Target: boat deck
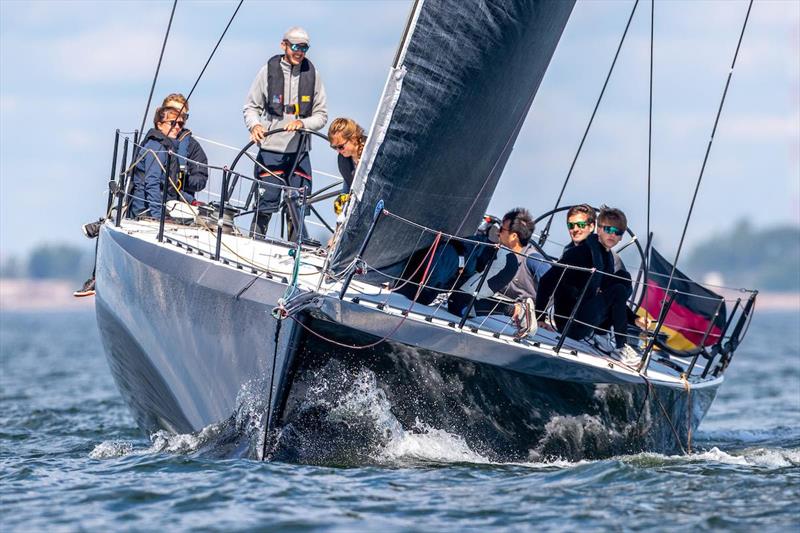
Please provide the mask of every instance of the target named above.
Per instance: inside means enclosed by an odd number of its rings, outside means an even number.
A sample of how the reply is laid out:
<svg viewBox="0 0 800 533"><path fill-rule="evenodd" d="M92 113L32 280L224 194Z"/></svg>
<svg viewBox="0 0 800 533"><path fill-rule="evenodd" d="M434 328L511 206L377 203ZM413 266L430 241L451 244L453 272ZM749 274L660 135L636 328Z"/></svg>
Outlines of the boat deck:
<svg viewBox="0 0 800 533"><path fill-rule="evenodd" d="M498 348L519 350L613 372L627 381L645 379L653 383L679 388L688 386L682 374L670 365L688 368L690 360L673 356L665 363L660 353L655 353L645 377L632 367L619 362L592 344L567 338L558 354L554 351L561 334L541 329L521 340L514 338L515 329L507 315L481 316L467 320L462 329L458 328L459 318L449 313L444 305L424 305L412 302L404 296L390 291L387 286L377 286L354 279L349 286L344 299L385 316L425 324L431 332L473 336L477 340L496 344ZM255 240L241 235L225 234L222 239L219 261L229 268L241 270L288 285L293 273L295 258L289 253L293 246L287 242ZM125 220L118 229L109 222L106 227L170 249L180 248L202 260L215 263L216 234L211 227L165 224L163 243L157 240L158 222ZM326 258L320 249L304 248L301 253L297 285L302 290L337 298L342 286L339 280L326 279L323 274ZM688 381L694 387L717 386L723 377L701 377L703 364L697 364Z"/></svg>

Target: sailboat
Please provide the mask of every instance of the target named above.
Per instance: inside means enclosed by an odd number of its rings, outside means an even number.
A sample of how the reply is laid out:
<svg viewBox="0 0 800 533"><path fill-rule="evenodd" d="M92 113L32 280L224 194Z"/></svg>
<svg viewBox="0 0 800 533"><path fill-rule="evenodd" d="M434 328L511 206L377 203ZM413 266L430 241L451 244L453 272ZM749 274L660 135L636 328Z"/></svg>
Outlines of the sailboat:
<svg viewBox="0 0 800 533"><path fill-rule="evenodd" d="M249 144L222 171L218 200L189 222L127 219L129 138L116 138L122 146L121 171L112 179L107 217L99 236L96 273L98 325L112 373L141 430L191 433L232 418L255 396L260 414L251 421L254 458L316 461L381 445L387 436L355 428L353 419L331 414L340 399L367 379L406 431L444 431L461 436L470 448L498 462L547 457L576 459L642 451L689 451L693 433L711 404L753 312L755 290L725 313L725 300L668 266L656 273L649 238L631 306L652 322L641 331L641 364L628 366L614 359L597 344L541 328L533 335L519 339L507 315L455 316L439 300L427 305L418 298L436 265L436 248L460 240L497 250L496 244L469 240L481 222L573 7L574 1L490 0L475 2L417 0L413 7L371 127L343 220L327 253L296 232L292 241L283 235L257 240L238 230L239 217L247 217L258 183L236 169L239 161L247 161ZM698 323L685 318L699 307L692 301L710 302ZM301 210L332 195L324 189L301 203ZM422 257L415 279L409 272L410 257ZM304 214L288 212L295 228L303 223ZM337 423L348 427L346 443L336 432ZM412 298L398 287L416 283ZM676 348L669 343L679 337L689 343ZM324 403L310 400L323 393Z"/></svg>

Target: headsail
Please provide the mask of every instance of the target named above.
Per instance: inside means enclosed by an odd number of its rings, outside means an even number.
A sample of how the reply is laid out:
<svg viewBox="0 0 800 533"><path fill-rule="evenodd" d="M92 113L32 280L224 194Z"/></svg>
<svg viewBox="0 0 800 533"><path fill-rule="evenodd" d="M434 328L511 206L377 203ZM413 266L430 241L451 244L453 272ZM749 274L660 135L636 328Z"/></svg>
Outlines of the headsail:
<svg viewBox="0 0 800 533"><path fill-rule="evenodd" d="M463 236L473 233L488 204L574 5L574 0L418 0L384 91L353 186L355 198L333 255L332 268L339 271L352 260L366 234L376 203L383 198L387 210L428 227ZM381 221L364 256L370 267L389 270L431 241L420 237L420 231L391 218Z"/></svg>

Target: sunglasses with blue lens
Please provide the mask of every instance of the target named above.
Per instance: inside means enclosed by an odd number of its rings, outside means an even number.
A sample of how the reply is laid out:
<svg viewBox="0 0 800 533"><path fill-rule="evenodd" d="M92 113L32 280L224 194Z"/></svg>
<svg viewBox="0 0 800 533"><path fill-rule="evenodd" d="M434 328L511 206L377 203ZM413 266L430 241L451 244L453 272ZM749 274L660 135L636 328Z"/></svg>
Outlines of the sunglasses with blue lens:
<svg viewBox="0 0 800 533"><path fill-rule="evenodd" d="M603 225L602 228L604 232L610 234L614 235L621 236L624 234L625 230L621 228L615 226Z"/></svg>
<svg viewBox="0 0 800 533"><path fill-rule="evenodd" d="M308 51L309 47L309 45L304 43L294 44L296 43L289 43L289 47L293 52L297 52L299 51L304 53Z"/></svg>

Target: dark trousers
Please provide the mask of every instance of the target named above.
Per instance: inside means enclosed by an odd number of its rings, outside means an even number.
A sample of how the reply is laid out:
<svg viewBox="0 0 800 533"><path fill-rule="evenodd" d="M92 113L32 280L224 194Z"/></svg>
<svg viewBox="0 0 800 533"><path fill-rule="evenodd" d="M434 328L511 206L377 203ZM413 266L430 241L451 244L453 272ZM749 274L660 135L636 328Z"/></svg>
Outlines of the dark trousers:
<svg viewBox="0 0 800 533"><path fill-rule="evenodd" d="M565 334L569 337L575 339L582 339L590 335L597 327L607 330L613 327L615 336L615 343L618 348L626 343L626 334L628 322L628 312L627 301L631 293L631 285L624 283L611 283L594 296L590 298L585 297L576 314L575 319ZM556 315L555 319L558 330L563 333L577 298L570 303L556 300Z"/></svg>
<svg viewBox="0 0 800 533"><path fill-rule="evenodd" d="M312 189L311 179L312 173L309 154L305 153L301 154L291 176L289 176L298 154L294 153L279 153L260 150L257 156L258 163L270 171L268 172L263 169L256 163L254 172L255 178L272 185L263 186L263 191L259 196L251 230L254 233L265 235L271 215L277 211L280 205L281 199L282 186L288 186L296 188L304 187L306 196L310 196ZM294 194L286 197L287 203L291 201L297 212L300 212L298 195ZM290 230L290 241L292 236Z"/></svg>
<svg viewBox="0 0 800 533"><path fill-rule="evenodd" d="M263 170L259 165L255 165L255 177L260 180L277 186L266 186L259 199L258 208L259 213L271 214L276 212L280 204L281 193L282 189L278 186L287 186L298 188L305 187L307 197L311 192L311 185L312 173L309 154L307 152L301 155L297 163L294 174L287 179L288 174L291 170L297 155L296 153L279 153L260 150L257 156L257 161L278 177L273 176Z"/></svg>
<svg viewBox="0 0 800 533"><path fill-rule="evenodd" d="M510 303L502 302L492 299L479 299L475 300L472 313L479 316L484 316L490 314L502 314L510 316L513 315L514 305ZM452 292L448 301L448 311L458 316L464 316L471 300L472 295L464 292Z"/></svg>

